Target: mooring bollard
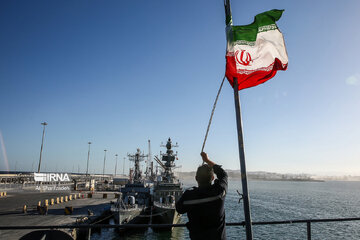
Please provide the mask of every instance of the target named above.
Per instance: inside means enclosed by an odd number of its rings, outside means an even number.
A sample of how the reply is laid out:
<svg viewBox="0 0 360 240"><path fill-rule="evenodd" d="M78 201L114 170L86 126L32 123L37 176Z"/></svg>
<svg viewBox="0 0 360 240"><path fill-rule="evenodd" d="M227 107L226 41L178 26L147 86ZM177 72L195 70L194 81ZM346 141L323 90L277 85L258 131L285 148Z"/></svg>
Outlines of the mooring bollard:
<svg viewBox="0 0 360 240"><path fill-rule="evenodd" d="M39 201L36 208L38 212L39 210L40 212L41 202L41 201Z"/></svg>
<svg viewBox="0 0 360 240"><path fill-rule="evenodd" d="M72 206L68 206L67 208L66 206L64 210L65 214L66 215L72 215L73 211L73 207Z"/></svg>
<svg viewBox="0 0 360 240"><path fill-rule="evenodd" d="M48 211L48 206L39 206L39 207L38 211L40 215L47 215Z"/></svg>

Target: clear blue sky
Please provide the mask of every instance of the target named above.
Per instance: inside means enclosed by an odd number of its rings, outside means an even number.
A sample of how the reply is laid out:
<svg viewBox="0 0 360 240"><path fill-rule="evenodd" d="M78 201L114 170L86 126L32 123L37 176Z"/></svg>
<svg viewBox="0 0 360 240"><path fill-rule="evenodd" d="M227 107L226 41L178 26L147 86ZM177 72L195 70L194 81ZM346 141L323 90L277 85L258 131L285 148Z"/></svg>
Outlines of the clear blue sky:
<svg viewBox="0 0 360 240"><path fill-rule="evenodd" d="M119 1L15 1L0 1L0 134L0 170L6 170L6 158L11 170L28 170L38 165L42 129L41 122L48 121L43 156L43 166L47 171L80 169L85 172L88 141L92 141L90 171L102 172L103 150L108 149L106 172L114 173L115 153L119 154L119 171L122 171L122 159L129 153L135 152L138 147L147 152L147 140L151 138L154 155L162 149L158 146L169 137L179 144L179 163L183 170L194 170L201 162L199 154L214 99L224 73L225 61L225 32L223 0L149 1L145 0ZM356 0L332 1L244 1L232 0L232 9L235 26L251 23L256 14L275 8L286 9L278 24L284 35L289 57L289 68L265 84L240 92L241 98L247 167L249 171L267 171L301 173L343 173L360 174L360 46L359 16L360 2ZM226 83L219 100L205 150L213 160L228 169L239 169L239 164L232 88Z"/></svg>

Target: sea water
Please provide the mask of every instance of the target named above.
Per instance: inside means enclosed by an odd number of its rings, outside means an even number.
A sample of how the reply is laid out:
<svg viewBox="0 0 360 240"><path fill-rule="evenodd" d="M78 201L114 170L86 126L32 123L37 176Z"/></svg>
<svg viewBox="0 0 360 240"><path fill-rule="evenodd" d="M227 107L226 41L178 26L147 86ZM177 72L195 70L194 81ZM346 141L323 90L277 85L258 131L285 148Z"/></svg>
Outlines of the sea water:
<svg viewBox="0 0 360 240"><path fill-rule="evenodd" d="M279 181L249 181L248 186L249 190L252 221L271 221L308 219L360 217L360 182L340 182L336 181L322 182L301 182ZM347 222L311 223L312 239L317 239L322 240L327 239L342 240L347 239L351 240L360 239L360 221ZM261 240L303 239L307 239L306 227L306 223L293 223L295 224L253 226L253 238ZM91 239L127 239L131 240L140 239L189 239L187 228L176 228L171 232L154 233L150 229L144 232L126 235L125 237L121 237L112 229L107 229L103 230L99 233L93 234ZM229 180L229 187L225 202L226 218L226 222L240 222L244 220L243 207L243 202L239 202L239 196L235 190L241 191L241 182L236 180ZM227 239L245 239L245 228L241 226L236 227L226 227ZM195 184L194 182L184 182L184 188L189 187ZM181 222L185 223L187 219L186 215L182 215Z"/></svg>

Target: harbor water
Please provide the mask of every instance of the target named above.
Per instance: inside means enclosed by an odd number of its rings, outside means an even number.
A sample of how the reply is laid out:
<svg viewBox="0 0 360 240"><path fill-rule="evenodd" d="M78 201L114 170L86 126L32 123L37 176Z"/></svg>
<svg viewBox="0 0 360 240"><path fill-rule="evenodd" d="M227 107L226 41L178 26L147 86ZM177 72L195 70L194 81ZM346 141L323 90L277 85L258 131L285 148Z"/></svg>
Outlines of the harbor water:
<svg viewBox="0 0 360 240"><path fill-rule="evenodd" d="M320 182L264 181L250 181L249 186L252 217L252 221L265 221L307 219L332 218L360 217L360 182L340 182L336 181ZM312 223L311 227L312 235L312 239L342 239L351 240L360 239L360 221L347 222ZM271 225L257 226L253 226L253 231L254 239L264 240L275 239L273 240L286 239L306 239L306 223L300 224ZM101 230L101 233L94 233L91 239L127 239L131 240L140 239L189 239L187 229L183 228L177 228L171 232L156 233L149 230L139 233L131 234L121 237L112 229ZM238 189L241 193L241 181L230 180L228 193L225 201L226 217L227 222L239 222L244 220L242 201L239 205L239 197L236 191ZM245 239L245 229L242 227L227 227L227 239ZM184 188L193 186L196 182L184 182ZM181 221L185 223L188 220L184 214Z"/></svg>

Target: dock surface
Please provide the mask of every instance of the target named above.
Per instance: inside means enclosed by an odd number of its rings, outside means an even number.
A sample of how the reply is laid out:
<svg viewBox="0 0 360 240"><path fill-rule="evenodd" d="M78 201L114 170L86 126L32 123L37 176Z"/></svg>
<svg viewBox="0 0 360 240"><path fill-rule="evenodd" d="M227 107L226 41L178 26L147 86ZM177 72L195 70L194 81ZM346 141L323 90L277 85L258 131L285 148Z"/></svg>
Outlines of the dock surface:
<svg viewBox="0 0 360 240"><path fill-rule="evenodd" d="M36 207L39 201L41 201L43 205L45 199L49 200L52 198L56 199L58 197L71 195L67 192L25 192L9 192L6 197L0 199L0 226L31 226L58 225L71 225L76 223L77 218L88 216L88 210L93 212L94 216L99 215L99 216L110 207L110 201L114 201L114 193L108 193L108 198L103 198L103 193L95 193L92 198L87 198L87 193L80 193L85 197L53 205L49 205L47 215L41 215L36 211ZM33 230L0 230L0 235L2 239L18 239ZM72 215L65 215L64 211L65 207L73 207L73 211ZM23 213L23 205L27 205L28 213ZM73 192L70 194L78 194L78 192Z"/></svg>

